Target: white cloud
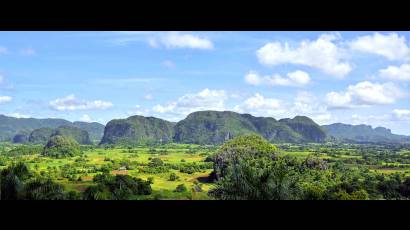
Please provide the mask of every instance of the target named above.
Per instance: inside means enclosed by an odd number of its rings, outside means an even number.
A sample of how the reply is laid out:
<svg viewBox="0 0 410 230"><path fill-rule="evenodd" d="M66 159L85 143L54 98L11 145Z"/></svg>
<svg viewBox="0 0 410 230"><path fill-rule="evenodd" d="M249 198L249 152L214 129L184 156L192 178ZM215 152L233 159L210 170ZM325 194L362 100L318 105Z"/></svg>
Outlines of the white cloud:
<svg viewBox="0 0 410 230"><path fill-rule="evenodd" d="M130 116L137 115L146 116L150 115L150 113L149 109L143 109L140 105L136 105L132 110L128 112L129 117Z"/></svg>
<svg viewBox="0 0 410 230"><path fill-rule="evenodd" d="M152 108L152 111L158 113L162 114L169 113L174 117L178 117L182 118L190 113L197 111L206 110L215 110L220 111L225 110L224 103L227 98L228 98L226 92L223 90L211 90L207 88L195 94L187 94L180 97L175 101L164 105L157 105Z"/></svg>
<svg viewBox="0 0 410 230"><path fill-rule="evenodd" d="M401 90L391 83L386 83L382 84L365 81L348 87L346 91L342 92L330 92L326 95L326 99L329 106L333 108L352 108L366 106L377 105L390 104L394 103L398 99L405 95Z"/></svg>
<svg viewBox="0 0 410 230"><path fill-rule="evenodd" d="M73 95L69 95L69 96L63 98L59 98L55 100L49 102L50 107L53 109L61 111L67 111L82 110L103 109L107 109L113 106L111 102L99 100L89 101L82 100L78 99Z"/></svg>
<svg viewBox="0 0 410 230"><path fill-rule="evenodd" d="M0 96L0 103L6 103L11 101L12 99L12 97L8 96Z"/></svg>
<svg viewBox="0 0 410 230"><path fill-rule="evenodd" d="M15 113L7 114L7 116L15 117L16 118L30 118L31 116L23 114L21 114L17 112Z"/></svg>
<svg viewBox="0 0 410 230"><path fill-rule="evenodd" d="M308 92L302 91L297 94L293 102L288 102L284 101L274 98L269 98L265 97L258 93L257 93L250 97L240 104L235 106L233 109L233 111L241 113L248 113L256 116L269 117L273 117L277 119L293 117L299 115L308 116L318 123L325 123L329 121L333 116L327 111L327 107L322 103L312 94Z"/></svg>
<svg viewBox="0 0 410 230"><path fill-rule="evenodd" d="M8 53L8 49L6 47L0 46L0 54L4 54Z"/></svg>
<svg viewBox="0 0 410 230"><path fill-rule="evenodd" d="M403 81L410 81L410 64L403 64L399 66L389 66L385 69L378 70L381 77L392 80Z"/></svg>
<svg viewBox="0 0 410 230"><path fill-rule="evenodd" d="M154 97L150 94L146 94L145 96L144 94L144 99L147 100L152 100L153 98Z"/></svg>
<svg viewBox="0 0 410 230"><path fill-rule="evenodd" d="M277 85L282 86L302 86L308 84L310 81L310 77L308 73L298 70L297 71L291 72L286 75L286 77L283 77L278 74L276 74L272 76L261 76L257 73L253 71L248 72L245 76L245 82L252 85L266 85L273 86Z"/></svg>
<svg viewBox="0 0 410 230"><path fill-rule="evenodd" d="M242 103L240 105L236 105L233 110L234 111L240 113L247 113L251 114L255 116L271 116L275 117L280 116L285 113L284 106L282 105L282 101L279 100L274 98L267 98L258 93L257 93L252 96L248 98Z"/></svg>
<svg viewBox="0 0 410 230"><path fill-rule="evenodd" d="M393 113L394 117L400 120L410 120L410 109L395 109L394 111L393 109Z"/></svg>
<svg viewBox="0 0 410 230"><path fill-rule="evenodd" d="M352 70L352 66L344 60L344 50L335 43L339 38L336 34L322 34L316 41L305 40L301 41L297 47L291 47L289 43L271 42L266 44L257 51L257 56L260 63L269 66L273 66L283 64L295 64L304 65L318 69L328 74L342 79L345 76Z"/></svg>
<svg viewBox="0 0 410 230"><path fill-rule="evenodd" d="M214 47L213 43L209 39L202 37L186 33L174 32L168 32L152 37L148 38L148 42L150 46L156 48L162 46L168 49L182 48L201 49L207 50L209 49L213 49Z"/></svg>
<svg viewBox="0 0 410 230"><path fill-rule="evenodd" d="M175 63L170 60L166 60L162 62L161 65L167 68L174 68L175 67Z"/></svg>
<svg viewBox="0 0 410 230"><path fill-rule="evenodd" d="M410 48L407 44L405 36L400 36L396 33L383 34L379 33L375 33L372 35L368 35L359 37L350 42L350 46L352 50L355 50L366 53L374 54L385 57L389 60L408 60L410 57Z"/></svg>
<svg viewBox="0 0 410 230"><path fill-rule="evenodd" d="M36 55L36 51L32 48L27 48L20 50L20 55L25 56L32 56Z"/></svg>
<svg viewBox="0 0 410 230"><path fill-rule="evenodd" d="M91 117L87 114L83 114L80 118L80 121L87 122L92 122L92 121Z"/></svg>

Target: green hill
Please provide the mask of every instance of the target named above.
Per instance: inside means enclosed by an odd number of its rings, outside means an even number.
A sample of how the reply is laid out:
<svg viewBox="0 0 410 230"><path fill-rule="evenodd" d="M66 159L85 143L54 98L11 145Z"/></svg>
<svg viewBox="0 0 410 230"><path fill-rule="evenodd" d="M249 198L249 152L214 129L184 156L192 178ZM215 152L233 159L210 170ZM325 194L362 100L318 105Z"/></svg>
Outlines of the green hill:
<svg viewBox="0 0 410 230"><path fill-rule="evenodd" d="M104 130L105 126L99 123L95 122L87 123L89 122L81 122L77 121L73 123L73 126L81 129L87 131L92 142L97 143L99 143L101 140L104 134Z"/></svg>
<svg viewBox="0 0 410 230"><path fill-rule="evenodd" d="M54 130L51 128L40 128L32 131L29 136L29 142L35 144L41 144L43 145L47 143L51 135L53 134Z"/></svg>
<svg viewBox="0 0 410 230"><path fill-rule="evenodd" d="M326 138L326 133L322 128L321 126L320 126L311 119L305 116L297 116L292 119L287 118L279 120L279 122L284 124L291 128L292 130L301 135L302 138L304 142L324 142Z"/></svg>
<svg viewBox="0 0 410 230"><path fill-rule="evenodd" d="M80 155L81 154L81 150L79 144L72 138L67 136L55 135L50 138L50 139L44 147L43 151L43 155L46 156L58 158L63 158L63 157Z"/></svg>
<svg viewBox="0 0 410 230"><path fill-rule="evenodd" d="M84 145L88 145L92 144L91 140L90 140L88 132L79 128L70 126L61 126L54 130L51 136L53 136L57 135L70 137L77 141L80 144Z"/></svg>
<svg viewBox="0 0 410 230"><path fill-rule="evenodd" d="M185 119L177 123L175 127L175 132L174 141L176 142L202 144L221 144L227 140L240 135L245 135L255 133L261 135L272 143L285 142L299 142L303 140L301 135L286 125L279 122L272 118L257 117L247 114L243 114L227 111L222 112L214 111L202 111L192 113Z"/></svg>
<svg viewBox="0 0 410 230"><path fill-rule="evenodd" d="M47 128L42 128L34 130L31 133L29 137L29 143L38 144L46 144L52 136L59 135L66 136L72 138L81 144L86 145L92 144L87 131L75 127L69 126L61 126L55 129Z"/></svg>
<svg viewBox="0 0 410 230"><path fill-rule="evenodd" d="M397 143L406 142L410 142L410 137L408 136L392 134L390 129L388 129L381 127L372 128L371 126L367 125L354 125L338 123L328 125L322 125L323 129L331 136L335 137L339 141L345 142L362 143L370 142L379 143L383 142L388 143L396 142Z"/></svg>
<svg viewBox="0 0 410 230"><path fill-rule="evenodd" d="M72 123L62 119L46 119L24 118L17 118L0 115L0 141L11 141L14 136L22 132L26 132L29 133L35 129L46 127L51 128L56 128L63 125L68 125Z"/></svg>
<svg viewBox="0 0 410 230"><path fill-rule="evenodd" d="M160 119L152 117L133 116L126 119L120 119L112 120L108 122L105 128L103 137L100 144L109 144L132 145L144 144L153 143L165 143L172 142L173 134L173 123Z"/></svg>
<svg viewBox="0 0 410 230"><path fill-rule="evenodd" d="M92 140L96 142L100 141L103 135L104 129L104 125L94 122L90 123L84 122L72 122L62 119L47 119L25 118L19 118L9 117L4 115L0 115L0 141L15 141L13 140L16 136L16 141L24 141L18 138L25 138L18 134L27 134L29 139L31 132L37 129L44 128L54 129L63 126L70 126L79 128L84 130L88 132ZM47 140L35 140L35 142L40 142L44 144L46 143L48 139Z"/></svg>

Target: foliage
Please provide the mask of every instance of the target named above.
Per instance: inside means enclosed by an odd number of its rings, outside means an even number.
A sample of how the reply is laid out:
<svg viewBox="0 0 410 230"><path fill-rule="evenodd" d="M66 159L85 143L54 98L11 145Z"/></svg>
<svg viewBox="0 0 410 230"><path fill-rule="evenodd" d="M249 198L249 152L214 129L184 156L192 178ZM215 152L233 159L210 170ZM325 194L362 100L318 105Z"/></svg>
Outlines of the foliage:
<svg viewBox="0 0 410 230"><path fill-rule="evenodd" d="M81 153L80 147L78 143L73 139L69 137L57 135L56 136L52 136L46 145L44 146L43 153L44 156L56 157L57 158L80 155Z"/></svg>
<svg viewBox="0 0 410 230"><path fill-rule="evenodd" d="M120 119L112 120L106 125L104 135L101 141L101 144L110 144L134 146L136 145L143 144L168 143L172 141L173 133L173 123L160 119L152 117L133 116L126 119Z"/></svg>
<svg viewBox="0 0 410 230"><path fill-rule="evenodd" d="M107 174L100 174L95 177L94 180L97 184L96 186L92 186L87 188L84 193L84 199L89 200L126 200L130 199L134 196L141 195L148 195L152 193L150 182L138 178L134 178L128 175L118 175L114 176Z"/></svg>
<svg viewBox="0 0 410 230"><path fill-rule="evenodd" d="M180 184L176 187L175 192L186 192L187 190L186 186L184 184Z"/></svg>

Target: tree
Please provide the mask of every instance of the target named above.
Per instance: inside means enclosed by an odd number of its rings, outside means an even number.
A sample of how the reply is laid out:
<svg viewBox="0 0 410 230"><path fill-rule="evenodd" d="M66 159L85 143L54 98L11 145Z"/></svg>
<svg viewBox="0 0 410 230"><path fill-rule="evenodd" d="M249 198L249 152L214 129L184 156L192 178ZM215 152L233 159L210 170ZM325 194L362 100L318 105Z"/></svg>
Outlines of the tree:
<svg viewBox="0 0 410 230"><path fill-rule="evenodd" d="M80 145L73 139L69 137L57 135L56 136L52 136L45 146L44 145L43 154L45 156L55 157L58 158L65 157L69 156L70 157L78 155L82 154L81 153Z"/></svg>
<svg viewBox="0 0 410 230"><path fill-rule="evenodd" d="M273 145L268 142L260 136L256 135L243 135L245 136L240 136L229 141L223 145L214 157L214 170L216 174L217 179L224 176L229 165L237 164L241 160L259 158L265 157L273 160L276 156L275 155L278 149Z"/></svg>
<svg viewBox="0 0 410 230"><path fill-rule="evenodd" d="M174 172L172 173L171 173L169 177L169 181L175 181L179 179L179 175L178 177Z"/></svg>
<svg viewBox="0 0 410 230"><path fill-rule="evenodd" d="M31 200L61 200L65 199L64 187L61 185L55 183L50 179L39 179L37 178L27 183L25 187L25 198Z"/></svg>
<svg viewBox="0 0 410 230"><path fill-rule="evenodd" d="M94 180L97 184L96 186L92 186L86 189L83 196L85 200L125 200L130 199L134 196L139 195L148 195L152 193L151 182L142 180L138 178L134 178L128 175L118 175L114 176L107 174L103 174L95 176Z"/></svg>
<svg viewBox="0 0 410 230"><path fill-rule="evenodd" d="M238 137L226 143L216 155L214 170L218 177L216 187L209 192L210 195L219 199L230 200L271 200L298 199L300 191L297 186L297 180L295 168L296 163L288 158L276 156L277 148L259 136L255 135Z"/></svg>
<svg viewBox="0 0 410 230"><path fill-rule="evenodd" d="M176 187L175 192L186 192L187 190L186 186L184 184L180 184Z"/></svg>

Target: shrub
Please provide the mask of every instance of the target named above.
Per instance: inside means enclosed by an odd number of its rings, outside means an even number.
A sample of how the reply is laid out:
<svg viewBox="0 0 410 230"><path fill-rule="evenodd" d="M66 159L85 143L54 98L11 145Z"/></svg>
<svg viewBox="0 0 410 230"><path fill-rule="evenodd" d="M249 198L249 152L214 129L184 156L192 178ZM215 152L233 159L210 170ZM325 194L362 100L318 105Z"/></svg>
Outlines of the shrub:
<svg viewBox="0 0 410 230"><path fill-rule="evenodd" d="M81 154L80 145L73 139L69 137L56 135L56 136L51 137L47 144L45 146L43 150L43 155L46 156L55 157L57 158L80 155Z"/></svg>
<svg viewBox="0 0 410 230"><path fill-rule="evenodd" d="M176 187L175 192L186 192L187 190L186 186L184 184L180 184Z"/></svg>
<svg viewBox="0 0 410 230"><path fill-rule="evenodd" d="M175 173L171 173L169 177L169 181L175 181L179 179L179 175L178 177Z"/></svg>

